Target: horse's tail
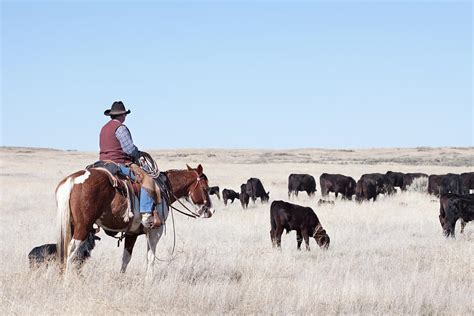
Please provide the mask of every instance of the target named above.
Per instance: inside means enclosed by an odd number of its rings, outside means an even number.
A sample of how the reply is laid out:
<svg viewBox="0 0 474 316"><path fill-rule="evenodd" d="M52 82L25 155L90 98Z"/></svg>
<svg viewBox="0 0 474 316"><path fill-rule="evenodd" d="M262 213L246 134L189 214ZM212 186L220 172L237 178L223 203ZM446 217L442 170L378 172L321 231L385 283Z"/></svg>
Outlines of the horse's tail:
<svg viewBox="0 0 474 316"><path fill-rule="evenodd" d="M57 211L57 250L58 260L61 264L65 264L67 260L69 243L72 237L71 217L70 204L70 197L71 191L74 185L73 178L69 177L61 184L60 184L56 190L56 198L58 210Z"/></svg>

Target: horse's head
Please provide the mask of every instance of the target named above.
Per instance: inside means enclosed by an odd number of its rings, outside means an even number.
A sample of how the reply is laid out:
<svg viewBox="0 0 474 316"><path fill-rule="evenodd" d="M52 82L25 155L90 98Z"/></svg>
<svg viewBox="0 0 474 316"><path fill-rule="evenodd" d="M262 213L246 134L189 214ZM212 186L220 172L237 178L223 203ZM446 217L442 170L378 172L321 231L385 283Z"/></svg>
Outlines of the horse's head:
<svg viewBox="0 0 474 316"><path fill-rule="evenodd" d="M202 217L211 217L215 211L212 205L211 200L209 196L209 189L208 180L206 176L203 172L203 168L200 163L196 168L192 168L187 164L188 171L196 172L196 179L194 183L188 188L188 197L192 200L193 204L199 207L198 214Z"/></svg>

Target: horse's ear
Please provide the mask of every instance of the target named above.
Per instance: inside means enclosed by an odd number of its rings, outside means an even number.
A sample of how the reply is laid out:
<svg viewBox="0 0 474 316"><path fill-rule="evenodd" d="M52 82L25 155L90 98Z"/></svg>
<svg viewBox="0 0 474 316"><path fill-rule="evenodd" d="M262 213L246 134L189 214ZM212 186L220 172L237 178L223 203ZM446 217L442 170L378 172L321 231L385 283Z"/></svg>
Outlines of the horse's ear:
<svg viewBox="0 0 474 316"><path fill-rule="evenodd" d="M187 163L186 165L188 170L193 170Z"/></svg>
<svg viewBox="0 0 474 316"><path fill-rule="evenodd" d="M200 176L203 172L203 168L201 164L199 164L197 168L197 171Z"/></svg>

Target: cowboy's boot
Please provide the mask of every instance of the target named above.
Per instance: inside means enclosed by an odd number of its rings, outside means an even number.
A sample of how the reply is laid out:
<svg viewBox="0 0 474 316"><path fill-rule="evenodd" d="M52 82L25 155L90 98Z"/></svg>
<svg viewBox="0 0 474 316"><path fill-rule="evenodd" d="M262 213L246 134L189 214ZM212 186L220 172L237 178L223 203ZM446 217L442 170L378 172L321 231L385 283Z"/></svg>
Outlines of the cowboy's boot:
<svg viewBox="0 0 474 316"><path fill-rule="evenodd" d="M162 223L159 216L158 212L155 208L153 211L153 221L152 228L156 228L162 225Z"/></svg>
<svg viewBox="0 0 474 316"><path fill-rule="evenodd" d="M152 213L141 213L141 219L142 217L141 223L144 227L145 229L149 229L153 227L153 218Z"/></svg>

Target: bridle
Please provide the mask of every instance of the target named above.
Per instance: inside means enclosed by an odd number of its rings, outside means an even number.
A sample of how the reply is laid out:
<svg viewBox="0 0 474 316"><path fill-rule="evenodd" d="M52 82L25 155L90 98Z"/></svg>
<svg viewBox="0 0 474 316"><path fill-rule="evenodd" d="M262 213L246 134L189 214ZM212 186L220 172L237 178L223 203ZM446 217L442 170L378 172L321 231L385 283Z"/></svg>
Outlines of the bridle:
<svg viewBox="0 0 474 316"><path fill-rule="evenodd" d="M195 212L188 208L185 204L180 201L178 197L170 190L170 192L175 199L180 204L189 212L189 214L182 211L171 205L170 204L170 208L171 208L182 214L193 218L198 218L202 215ZM202 180L206 180L205 179L202 175L201 177L196 170L192 170L196 173L197 177L193 187L190 189L188 189L187 195L192 201L192 195L197 188L200 184ZM201 192L204 204L205 205L208 201L203 192Z"/></svg>

